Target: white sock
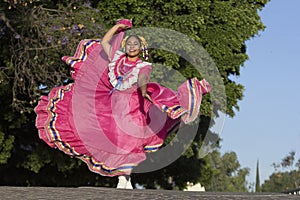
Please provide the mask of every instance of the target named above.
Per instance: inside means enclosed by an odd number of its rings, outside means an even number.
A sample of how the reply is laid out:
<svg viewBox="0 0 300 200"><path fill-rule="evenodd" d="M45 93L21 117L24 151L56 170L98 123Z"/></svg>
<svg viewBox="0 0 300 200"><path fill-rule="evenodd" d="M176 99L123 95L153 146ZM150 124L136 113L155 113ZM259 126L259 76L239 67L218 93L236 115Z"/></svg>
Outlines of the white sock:
<svg viewBox="0 0 300 200"><path fill-rule="evenodd" d="M131 177L129 176L127 180L126 187L125 189L133 189L133 187L131 183Z"/></svg>

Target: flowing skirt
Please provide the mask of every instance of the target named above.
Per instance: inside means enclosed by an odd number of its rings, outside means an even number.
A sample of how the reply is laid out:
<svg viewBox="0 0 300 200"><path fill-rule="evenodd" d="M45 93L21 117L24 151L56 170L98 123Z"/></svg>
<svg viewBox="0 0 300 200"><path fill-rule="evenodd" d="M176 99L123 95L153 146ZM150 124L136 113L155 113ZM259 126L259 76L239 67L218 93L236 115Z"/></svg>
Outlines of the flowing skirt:
<svg viewBox="0 0 300 200"><path fill-rule="evenodd" d="M113 86L109 83L108 70L108 62L102 50L100 40L82 40L79 45L73 57L63 57L64 61L71 67L74 83L53 88L47 96L42 96L35 110L37 115L36 124L40 138L53 148L57 148L70 156L78 158L85 162L91 171L106 176L113 176L130 174L133 168L146 159L146 152L152 152L158 150L163 144L164 140L170 132L176 130L182 119L186 124L192 121L198 116L202 95L210 91L209 84L204 80L199 81L195 78L187 80L175 91L155 83L148 83L147 90L153 100L153 104L143 98L136 85L124 91L115 90L111 95L109 94Z"/></svg>

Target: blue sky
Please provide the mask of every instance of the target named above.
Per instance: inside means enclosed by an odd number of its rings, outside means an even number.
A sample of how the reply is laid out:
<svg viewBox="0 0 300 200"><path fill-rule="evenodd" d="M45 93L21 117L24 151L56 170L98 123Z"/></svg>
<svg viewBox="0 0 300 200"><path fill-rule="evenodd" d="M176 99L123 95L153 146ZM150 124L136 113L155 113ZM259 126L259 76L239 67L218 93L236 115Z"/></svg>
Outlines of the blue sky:
<svg viewBox="0 0 300 200"><path fill-rule="evenodd" d="M242 167L249 167L251 171L248 181L255 182L256 164L258 158L260 163L260 179L262 184L274 171L271 165L274 162L279 162L292 150L296 151L296 155L297 161L300 157L300 49L300 16L299 12L300 4L300 0L271 0L265 8L259 13L266 27L265 31L258 33L260 34L247 42L247 52L249 59L245 64L241 71L241 75L233 79L245 86L244 98L239 103L240 109L234 118L226 118L221 137L223 140L221 144L221 152L224 153L230 151L236 152Z"/></svg>

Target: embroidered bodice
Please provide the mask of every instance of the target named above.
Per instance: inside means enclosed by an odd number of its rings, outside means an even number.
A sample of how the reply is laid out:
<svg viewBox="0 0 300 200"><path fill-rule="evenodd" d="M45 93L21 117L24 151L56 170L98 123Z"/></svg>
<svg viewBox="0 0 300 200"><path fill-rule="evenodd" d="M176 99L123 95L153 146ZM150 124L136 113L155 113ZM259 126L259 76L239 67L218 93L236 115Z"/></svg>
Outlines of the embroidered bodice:
<svg viewBox="0 0 300 200"><path fill-rule="evenodd" d="M118 50L118 52L117 50L113 59L109 64L109 70L108 74L110 81L110 82L115 89L120 90L125 90L130 88L135 84L137 83L140 70L141 69L147 66L151 66L151 63L147 62L144 62L139 59L136 62L128 61L124 53Z"/></svg>

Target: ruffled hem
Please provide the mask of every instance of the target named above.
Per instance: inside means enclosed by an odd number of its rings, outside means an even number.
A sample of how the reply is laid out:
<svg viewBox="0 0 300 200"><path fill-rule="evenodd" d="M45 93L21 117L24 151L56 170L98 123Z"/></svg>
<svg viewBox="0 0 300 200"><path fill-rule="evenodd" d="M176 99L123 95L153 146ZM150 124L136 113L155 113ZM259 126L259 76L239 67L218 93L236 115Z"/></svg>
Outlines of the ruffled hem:
<svg viewBox="0 0 300 200"><path fill-rule="evenodd" d="M147 87L147 91L151 94L151 98L153 99L153 103L169 116L172 120L181 117L182 121L187 124L195 120L198 116L203 95L210 92L211 88L208 82L204 79L199 82L197 78L193 78L189 79L179 86L177 92L169 89L162 90L160 85L156 83L149 83Z"/></svg>
<svg viewBox="0 0 300 200"><path fill-rule="evenodd" d="M163 144L164 139L168 134L177 130L182 119L187 123L194 118L198 114L201 101L201 95L210 91L210 87L205 80L199 81L196 79L191 79L182 84L179 88L178 93L167 88L165 88L156 83L149 83L148 87L148 91L153 99L155 106L159 108L169 116L163 129L163 132L157 134L155 138L150 137L145 141L143 149L139 152L124 154L115 154L101 150L97 150L99 155L101 154L101 160L96 159L94 155L88 150L83 142L78 135L74 124L72 111L70 113L72 102L73 84L52 89L48 97L43 96L35 110L37 115L36 126L39 131L39 137L48 144L51 148L57 148L72 157L78 158L85 162L90 170L104 176L114 176L130 174L134 167L146 159L145 152L154 152L160 149ZM111 162L113 160L124 160L121 164L116 166L107 163L107 161ZM186 96L187 92L191 92L190 97L194 95L194 103L190 102L190 99L184 98L178 98Z"/></svg>
<svg viewBox="0 0 300 200"><path fill-rule="evenodd" d="M189 123L195 120L198 116L203 95L210 92L211 88L208 82L204 79L200 81L199 82L197 78L194 78L187 80L186 83L181 85L178 89L178 93L180 105L185 109L188 111L182 116L182 119L184 123Z"/></svg>
<svg viewBox="0 0 300 200"><path fill-rule="evenodd" d="M70 85L54 88L52 89L48 97L44 96L36 107L35 111L37 115L36 122L36 126L39 132L39 137L51 147L53 148L57 148L69 156L78 158L85 162L90 170L104 176L115 176L119 175L130 174L133 168L145 159L144 152L131 154L114 154L99 150L98 151L104 160L108 159L113 157L116 160L120 159L124 160L123 164L113 167L109 166L105 162L97 160L85 147L81 140L76 133L71 114L69 111L69 107L71 103L73 84L68 84ZM127 158L129 162L125 162Z"/></svg>
<svg viewBox="0 0 300 200"><path fill-rule="evenodd" d="M79 78L78 76L85 72L81 68L84 63L87 59L91 52L96 48L102 48L101 43L101 39L85 39L80 41L75 52L74 56L63 56L62 59L71 69L70 72L73 79L75 80ZM116 52L120 47L121 42L124 35L124 32L119 32L121 33L117 34L112 38L111 43L111 55L115 55ZM99 56L103 57L102 62L107 66L109 62L107 56L103 51ZM78 72L80 71L80 74Z"/></svg>
<svg viewBox="0 0 300 200"><path fill-rule="evenodd" d="M62 59L66 64L70 66L71 69L70 72L73 79L76 79L77 77L78 72L84 62L87 58L91 51L92 53L93 49L102 44L100 39L96 40L85 39L85 40L80 41L79 45L78 45L75 53L73 57L67 56L63 56Z"/></svg>

